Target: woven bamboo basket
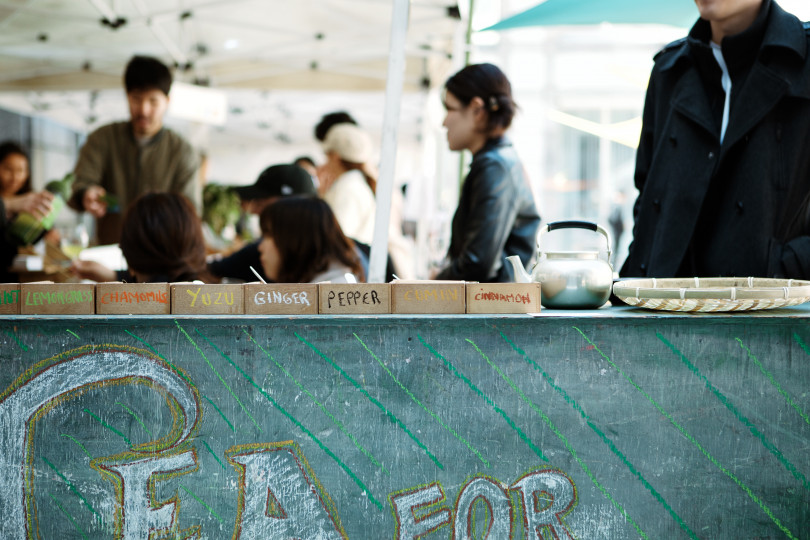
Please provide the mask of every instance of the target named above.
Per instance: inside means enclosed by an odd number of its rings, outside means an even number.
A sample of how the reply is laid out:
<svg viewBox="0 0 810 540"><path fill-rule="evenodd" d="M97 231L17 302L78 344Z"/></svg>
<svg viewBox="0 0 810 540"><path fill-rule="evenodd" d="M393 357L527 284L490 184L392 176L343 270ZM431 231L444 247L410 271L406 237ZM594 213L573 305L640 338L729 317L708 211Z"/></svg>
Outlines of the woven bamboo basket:
<svg viewBox="0 0 810 540"><path fill-rule="evenodd" d="M613 293L626 303L633 306L656 310L688 312L716 312L772 309L797 305L810 301L810 281L750 277L748 278L693 278L639 279L616 282L613 287Z"/></svg>

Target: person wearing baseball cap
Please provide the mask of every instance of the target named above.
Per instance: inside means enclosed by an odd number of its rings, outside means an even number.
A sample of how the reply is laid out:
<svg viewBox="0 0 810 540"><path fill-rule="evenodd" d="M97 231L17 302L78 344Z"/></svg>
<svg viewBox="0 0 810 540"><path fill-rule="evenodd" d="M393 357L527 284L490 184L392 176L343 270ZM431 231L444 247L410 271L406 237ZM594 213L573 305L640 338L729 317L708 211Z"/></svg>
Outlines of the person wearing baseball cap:
<svg viewBox="0 0 810 540"><path fill-rule="evenodd" d="M254 184L233 188L241 200L244 208L248 213L259 215L263 209L279 198L289 196L317 196L317 190L309 173L299 166L291 164L281 164L268 167L261 172ZM262 238L248 244L229 256L208 261L208 270L214 277L240 280L246 282L255 281L256 277L251 270L251 267L261 274L263 279L270 281L263 273L258 246Z"/></svg>

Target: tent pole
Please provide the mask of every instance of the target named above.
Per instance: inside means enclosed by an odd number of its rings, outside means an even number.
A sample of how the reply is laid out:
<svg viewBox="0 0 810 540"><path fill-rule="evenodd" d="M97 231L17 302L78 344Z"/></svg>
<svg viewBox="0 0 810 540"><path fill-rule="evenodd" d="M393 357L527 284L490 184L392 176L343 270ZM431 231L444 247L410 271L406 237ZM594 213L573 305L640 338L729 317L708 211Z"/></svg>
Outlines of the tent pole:
<svg viewBox="0 0 810 540"><path fill-rule="evenodd" d="M376 196L375 227L370 256L368 283L384 283L386 279L387 248L396 160L397 144L397 135L402 92L406 68L405 51L409 14L409 0L394 0L391 21L391 31L386 88L385 108L383 120L381 148L381 156Z"/></svg>

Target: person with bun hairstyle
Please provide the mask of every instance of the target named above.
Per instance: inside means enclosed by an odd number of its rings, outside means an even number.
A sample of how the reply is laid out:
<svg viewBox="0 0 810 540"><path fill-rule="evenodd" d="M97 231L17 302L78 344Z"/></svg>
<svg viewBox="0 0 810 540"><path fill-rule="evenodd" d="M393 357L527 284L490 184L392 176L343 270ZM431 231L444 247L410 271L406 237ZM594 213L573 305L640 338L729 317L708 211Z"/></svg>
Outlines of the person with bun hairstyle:
<svg viewBox="0 0 810 540"><path fill-rule="evenodd" d="M536 238L540 219L524 169L511 143L505 136L516 111L510 83L505 75L497 66L490 64L477 64L465 67L446 81L443 103L447 113L443 125L446 129L449 148L454 151L469 150L473 155L469 171L462 185L459 203L452 222L451 242L448 252L449 264L435 276L442 280L460 280L484 282L514 282L512 267L506 260L506 256L517 255L526 267L536 251Z"/></svg>
<svg viewBox="0 0 810 540"><path fill-rule="evenodd" d="M355 281L365 281L362 265L353 241L345 236L328 204L315 196L290 196L275 200L260 213L260 222L263 238L258 248L264 273L272 280L281 283L314 283L328 281L335 283L348 283L346 274L352 274Z"/></svg>

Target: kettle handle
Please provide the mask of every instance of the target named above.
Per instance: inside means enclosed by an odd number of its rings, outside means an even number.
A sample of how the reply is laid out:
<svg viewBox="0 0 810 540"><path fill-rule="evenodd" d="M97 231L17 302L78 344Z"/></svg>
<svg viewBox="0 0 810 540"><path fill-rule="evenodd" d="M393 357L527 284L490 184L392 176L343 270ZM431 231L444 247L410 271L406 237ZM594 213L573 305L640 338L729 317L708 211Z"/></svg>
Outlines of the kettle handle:
<svg viewBox="0 0 810 540"><path fill-rule="evenodd" d="M610 236L607 230L595 223L591 222L575 220L567 220L549 223L540 229L538 233L538 245L540 236L548 232L561 229L579 228L597 232L603 235L606 241L607 251L607 259L610 260L611 252L611 243Z"/></svg>

